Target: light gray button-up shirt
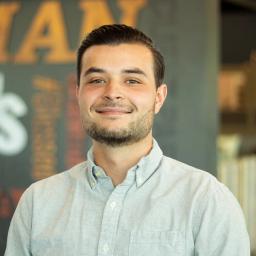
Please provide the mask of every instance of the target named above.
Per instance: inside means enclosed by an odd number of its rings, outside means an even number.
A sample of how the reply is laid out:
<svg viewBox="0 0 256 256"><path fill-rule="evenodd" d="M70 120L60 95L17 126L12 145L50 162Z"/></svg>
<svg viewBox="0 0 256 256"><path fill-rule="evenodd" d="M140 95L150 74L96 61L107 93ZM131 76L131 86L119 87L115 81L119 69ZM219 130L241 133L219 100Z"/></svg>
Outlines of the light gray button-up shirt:
<svg viewBox="0 0 256 256"><path fill-rule="evenodd" d="M236 200L226 187L208 173L194 168L164 156L156 141L150 153L139 161L137 165L129 170L125 179L122 183L114 187L111 180L102 169L94 164L91 149L88 153L88 160L67 171L37 182L29 187L23 195L16 210L9 229L8 240L5 256L77 256L81 255L92 256L215 256L249 256L249 241L242 212Z"/></svg>

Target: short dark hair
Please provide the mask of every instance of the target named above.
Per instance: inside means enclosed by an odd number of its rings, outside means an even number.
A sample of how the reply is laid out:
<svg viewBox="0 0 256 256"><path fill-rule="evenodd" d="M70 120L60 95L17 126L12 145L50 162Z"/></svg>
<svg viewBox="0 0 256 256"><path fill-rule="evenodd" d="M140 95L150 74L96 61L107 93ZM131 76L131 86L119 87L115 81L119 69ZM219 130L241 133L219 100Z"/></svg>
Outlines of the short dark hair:
<svg viewBox="0 0 256 256"><path fill-rule="evenodd" d="M151 52L153 56L154 72L155 80L157 88L163 83L165 68L164 60L161 54L154 45L152 40L142 32L135 28L122 24L114 24L110 25L104 25L96 29L89 33L81 43L80 47L78 48L77 57L77 83L79 87L80 81L80 77L82 61L82 57L85 51L90 47L96 45L117 45L123 43L138 43L143 45L147 47Z"/></svg>

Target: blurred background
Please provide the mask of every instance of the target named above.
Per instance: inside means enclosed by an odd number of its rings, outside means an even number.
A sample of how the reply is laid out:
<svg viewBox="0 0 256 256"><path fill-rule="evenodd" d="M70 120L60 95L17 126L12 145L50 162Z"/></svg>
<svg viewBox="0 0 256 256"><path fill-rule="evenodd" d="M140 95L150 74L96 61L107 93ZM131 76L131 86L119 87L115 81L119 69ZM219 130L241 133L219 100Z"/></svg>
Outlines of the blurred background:
<svg viewBox="0 0 256 256"><path fill-rule="evenodd" d="M0 0L0 256L4 253L8 228L13 213L23 191L32 183L60 172L86 159L86 152L90 145L90 140L81 129L75 94L76 82L76 49L84 36L94 28L104 24L123 23L139 28L151 37L166 59L166 74L165 81L168 85L168 98L160 114L155 117L154 134L165 154L211 173L228 186L242 205L251 239L252 256L256 253L256 116L256 0L158 0L79 0L75 1L53 0L34 0L6 1Z"/></svg>
<svg viewBox="0 0 256 256"><path fill-rule="evenodd" d="M220 180L227 185L239 201L243 209L247 223L251 241L252 255L256 255L256 171L256 32L256 1L249 0L221 1L220 34L220 61L218 87L218 100L219 130L217 142L217 150L218 154L217 163L217 175Z"/></svg>

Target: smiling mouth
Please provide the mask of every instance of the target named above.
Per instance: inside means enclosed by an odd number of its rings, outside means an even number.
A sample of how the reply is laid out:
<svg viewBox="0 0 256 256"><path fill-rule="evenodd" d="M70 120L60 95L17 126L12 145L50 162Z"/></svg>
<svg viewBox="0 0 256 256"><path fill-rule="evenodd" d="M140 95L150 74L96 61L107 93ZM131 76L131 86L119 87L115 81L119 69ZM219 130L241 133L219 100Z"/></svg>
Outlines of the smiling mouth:
<svg viewBox="0 0 256 256"><path fill-rule="evenodd" d="M133 112L131 111L133 110L124 108L108 107L104 107L100 108L96 108L95 111L97 113L105 115L116 115L129 114Z"/></svg>

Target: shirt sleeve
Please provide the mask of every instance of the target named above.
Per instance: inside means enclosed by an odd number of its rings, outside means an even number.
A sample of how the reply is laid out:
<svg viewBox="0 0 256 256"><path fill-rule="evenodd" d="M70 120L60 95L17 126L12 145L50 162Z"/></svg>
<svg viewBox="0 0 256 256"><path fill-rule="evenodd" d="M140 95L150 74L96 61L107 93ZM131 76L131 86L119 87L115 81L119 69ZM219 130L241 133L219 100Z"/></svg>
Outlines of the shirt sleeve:
<svg viewBox="0 0 256 256"><path fill-rule="evenodd" d="M6 250L4 256L28 256L32 255L30 252L30 238L32 218L32 195L30 189L27 189L23 194L19 202L14 214L9 228L7 241L7 245Z"/></svg>
<svg viewBox="0 0 256 256"><path fill-rule="evenodd" d="M199 210L197 216L197 231L195 239L195 256L248 256L250 255L250 245L249 238L243 214L240 206L233 194L222 184L215 180L211 181L205 192L203 199L201 200Z"/></svg>

